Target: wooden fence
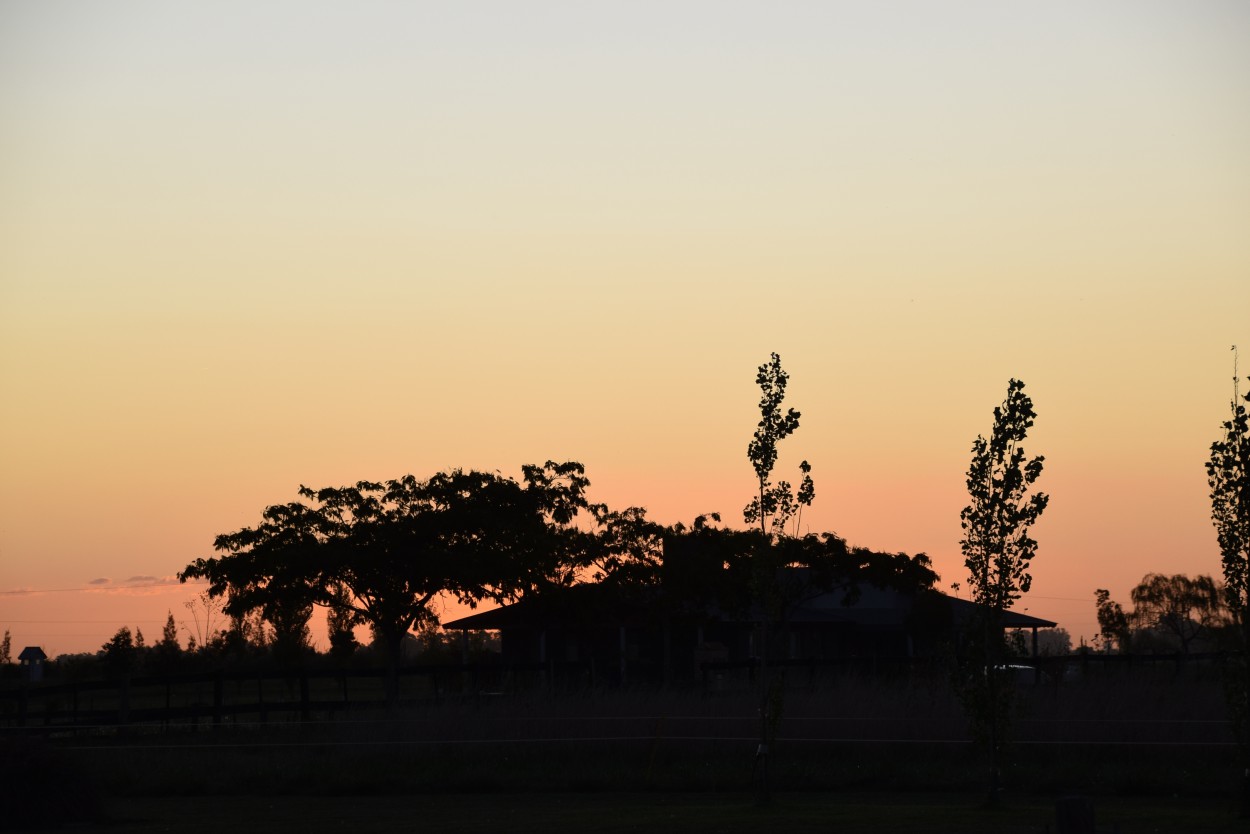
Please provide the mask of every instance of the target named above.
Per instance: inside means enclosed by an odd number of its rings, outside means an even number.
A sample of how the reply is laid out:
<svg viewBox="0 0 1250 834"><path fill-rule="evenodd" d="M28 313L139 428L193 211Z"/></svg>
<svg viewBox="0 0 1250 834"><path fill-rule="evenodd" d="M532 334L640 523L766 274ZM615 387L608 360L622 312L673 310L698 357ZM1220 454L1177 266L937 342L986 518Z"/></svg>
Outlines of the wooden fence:
<svg viewBox="0 0 1250 834"><path fill-rule="evenodd" d="M396 700L387 700L388 674L387 669L219 671L67 682L16 683L0 690L0 730L51 733L117 732L131 728L196 730L230 725L337 720L392 707L402 708L438 702L447 697L487 697L509 691L529 691L546 688L579 689L597 685L592 663L572 661L540 664L458 664L409 666L397 671ZM1054 685L1127 672L1153 674L1218 674L1221 654L1133 655L1080 654L1061 657L1017 658L1013 667L1018 685ZM944 668L932 658L845 657L770 661L770 668L786 671L788 684L818 686L820 682L849 675L883 677L944 674ZM702 663L700 684L707 693L751 683L756 678L757 660Z"/></svg>
<svg viewBox="0 0 1250 834"><path fill-rule="evenodd" d="M397 670L397 699L392 703L387 697L389 673L387 669L219 671L86 681L25 683L0 691L0 727L50 731L122 728L140 725L194 729L228 724L331 720L358 712L439 700L449 693L480 692L483 686L500 683L501 669L470 664L414 666ZM510 676L536 676L550 672L546 667L509 667Z"/></svg>

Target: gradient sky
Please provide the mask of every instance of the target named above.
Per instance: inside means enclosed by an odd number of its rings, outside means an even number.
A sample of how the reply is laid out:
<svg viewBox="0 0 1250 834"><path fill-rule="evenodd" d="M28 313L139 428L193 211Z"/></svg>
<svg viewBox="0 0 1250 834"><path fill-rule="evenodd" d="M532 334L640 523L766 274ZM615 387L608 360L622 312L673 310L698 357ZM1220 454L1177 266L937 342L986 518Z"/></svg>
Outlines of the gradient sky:
<svg viewBox="0 0 1250 834"><path fill-rule="evenodd" d="M663 523L718 509L737 524L754 485L745 450L757 417L754 369L776 350L792 378L787 404L802 410L801 429L783 444L780 472L811 460L818 496L806 522L875 549L930 553L946 587L967 580L958 545L969 450L1013 376L1025 380L1040 417L1025 449L1046 456L1034 591L1018 607L1092 637L1095 587L1123 601L1146 572L1219 573L1203 464L1230 402L1233 343L1250 369L1250 5L1243 2L684 3L72 2L5 0L0 8L0 625L52 654L97 648L123 623L156 637L169 609L182 621L194 589L165 583L221 534L255 523L263 506L293 500L298 485L325 486L468 466L518 474L522 463L574 459L586 464L596 500L645 506Z"/></svg>

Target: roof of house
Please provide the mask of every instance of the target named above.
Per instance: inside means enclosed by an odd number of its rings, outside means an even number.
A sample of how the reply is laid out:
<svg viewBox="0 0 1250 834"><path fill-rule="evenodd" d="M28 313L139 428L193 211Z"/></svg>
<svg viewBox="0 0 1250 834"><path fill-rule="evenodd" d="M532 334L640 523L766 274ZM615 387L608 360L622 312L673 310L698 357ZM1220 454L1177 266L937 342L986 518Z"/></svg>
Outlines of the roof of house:
<svg viewBox="0 0 1250 834"><path fill-rule="evenodd" d="M1057 626L1057 622L1025 614L1008 609L1002 613L1002 626L1009 629L1040 628L1052 628ZM957 617L969 617L977 608L976 604L969 600L947 597L951 600L952 609Z"/></svg>
<svg viewBox="0 0 1250 834"><path fill-rule="evenodd" d="M640 625L652 620L653 603L660 599L655 592L623 594L613 588L588 583L565 588L558 593L525 599L516 603L454 620L443 625L448 629L495 630L518 628L540 628ZM862 585L849 594L843 589L816 594L796 605L786 617L791 624L843 623L872 628L904 628L916 598L893 589ZM1055 627L1055 622L1009 610L1004 612L1002 622L1004 629ZM976 607L972 602L933 592L935 598L948 605L953 619L962 620L972 615ZM709 607L701 614L725 621L748 621L752 618L728 616Z"/></svg>
<svg viewBox="0 0 1250 834"><path fill-rule="evenodd" d="M537 596L525 598L518 602L458 619L443 625L450 629L493 630L533 627L596 626L637 625L649 620L647 598L655 595L646 593L621 593L619 589L596 583L582 583Z"/></svg>
<svg viewBox="0 0 1250 834"><path fill-rule="evenodd" d="M865 585L858 586L854 597L849 598L840 590L815 596L798 607L789 618L793 622L850 622L867 626L899 627L905 624L916 600L912 597L893 589ZM1009 610L1003 611L1002 622L1004 628L1045 628L1057 626L1055 622ZM949 607L953 619L964 620L976 611L976 603L932 591L934 597Z"/></svg>
<svg viewBox="0 0 1250 834"><path fill-rule="evenodd" d="M19 661L33 662L38 661L43 661L47 659L47 655L40 647L34 646L28 646L22 650L18 657Z"/></svg>

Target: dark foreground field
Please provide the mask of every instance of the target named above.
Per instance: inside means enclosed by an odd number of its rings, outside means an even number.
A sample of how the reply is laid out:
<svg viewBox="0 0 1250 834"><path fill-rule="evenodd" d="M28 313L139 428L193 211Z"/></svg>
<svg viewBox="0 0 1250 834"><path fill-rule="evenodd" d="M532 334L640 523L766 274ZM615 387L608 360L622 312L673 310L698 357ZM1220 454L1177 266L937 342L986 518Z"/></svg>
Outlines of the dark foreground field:
<svg viewBox="0 0 1250 834"><path fill-rule="evenodd" d="M101 829L122 832L182 832L186 834L219 834L223 831L257 831L279 834L313 831L390 832L414 830L492 834L500 832L894 832L1042 832L1055 830L1054 803L1035 797L1015 797L1002 810L990 811L976 807L977 796L885 793L860 794L779 794L771 807L761 809L739 794L579 793L493 794L356 797L261 797L249 796L134 799L110 803L109 822ZM1241 832L1245 828L1221 802L1136 798L1102 800L1096 807L1100 831L1139 832Z"/></svg>
<svg viewBox="0 0 1250 834"><path fill-rule="evenodd" d="M8 734L0 751L0 824L12 830L31 830L38 821L115 831L407 831L889 831L1054 832L1055 800L1076 793L1093 798L1101 832L1243 831L1235 800L1239 772L1217 680L1172 675L1022 689L1014 743L1004 771L1004 808L984 811L985 764L948 692L932 681L856 681L790 692L772 756L773 805L757 808L752 782L757 725L751 692L620 691L514 695L409 706L399 714L382 711L322 720L198 726L104 728L49 735Z"/></svg>

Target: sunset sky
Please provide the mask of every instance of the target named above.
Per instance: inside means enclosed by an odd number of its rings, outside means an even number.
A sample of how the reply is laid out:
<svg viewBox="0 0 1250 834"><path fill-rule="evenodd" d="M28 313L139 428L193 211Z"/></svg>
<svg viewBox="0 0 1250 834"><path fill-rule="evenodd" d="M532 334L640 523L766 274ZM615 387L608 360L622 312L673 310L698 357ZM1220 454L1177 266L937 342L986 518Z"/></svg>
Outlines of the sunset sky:
<svg viewBox="0 0 1250 834"><path fill-rule="evenodd" d="M1033 592L1017 606L1092 638L1095 587L1122 601L1146 572L1219 573L1203 466L1232 396L1233 343L1250 373L1250 4L1243 2L464 2L6 2L0 3L0 628L53 654L97 649L122 624L156 638L168 611L191 626L184 604L197 589L168 583L219 534L257 523L264 505L295 500L298 485L326 486L464 466L518 475L523 463L573 459L586 464L594 500L644 507L666 524L716 510L737 525L754 484L745 448L758 418L754 370L775 350L792 377L787 404L802 411L801 429L782 444L781 474L811 461L817 499L804 521L871 549L930 553L946 588L967 578L958 546L969 451L1013 377L1025 380L1039 416L1025 449L1046 458Z"/></svg>

